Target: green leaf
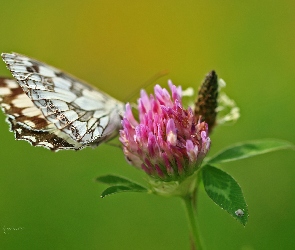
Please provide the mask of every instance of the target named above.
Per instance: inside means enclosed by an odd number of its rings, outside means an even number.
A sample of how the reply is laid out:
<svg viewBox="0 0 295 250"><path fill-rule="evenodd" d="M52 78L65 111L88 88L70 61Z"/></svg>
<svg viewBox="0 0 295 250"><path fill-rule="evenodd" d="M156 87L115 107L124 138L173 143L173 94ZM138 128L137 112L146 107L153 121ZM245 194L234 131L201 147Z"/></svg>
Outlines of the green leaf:
<svg viewBox="0 0 295 250"><path fill-rule="evenodd" d="M133 182L123 177L118 176L114 175L103 175L105 176L100 176L96 178L96 182L97 180L98 182L110 185L116 185L133 186L140 186L140 185Z"/></svg>
<svg viewBox="0 0 295 250"><path fill-rule="evenodd" d="M109 195L124 192L148 192L148 190L144 187L125 178L113 175L107 175L103 176L97 177L96 181L112 186L103 191L101 195L102 198Z"/></svg>
<svg viewBox="0 0 295 250"><path fill-rule="evenodd" d="M205 165L201 170L202 172L203 182L205 190L210 198L219 206L226 211L241 223L245 226L247 222L248 218L248 208L241 189L239 185L230 175L219 169L209 165Z"/></svg>
<svg viewBox="0 0 295 250"><path fill-rule="evenodd" d="M232 161L236 160L250 157L274 151L285 149L295 149L295 147L292 143L284 141L273 139L265 139L261 140L251 141L241 143L231 146L228 148L218 153L206 162L208 163L206 164L215 164Z"/></svg>
<svg viewBox="0 0 295 250"><path fill-rule="evenodd" d="M146 192L149 190L145 189L136 189L131 187L125 186L112 186L106 189L102 192L101 197L102 198L106 197L106 196L118 193L127 192Z"/></svg>

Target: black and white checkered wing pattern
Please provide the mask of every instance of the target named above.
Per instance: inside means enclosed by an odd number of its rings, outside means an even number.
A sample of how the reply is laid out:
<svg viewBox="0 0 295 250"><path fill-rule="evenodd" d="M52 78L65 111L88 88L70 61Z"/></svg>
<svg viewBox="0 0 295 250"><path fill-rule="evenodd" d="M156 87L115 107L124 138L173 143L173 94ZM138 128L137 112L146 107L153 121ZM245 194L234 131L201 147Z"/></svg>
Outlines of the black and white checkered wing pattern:
<svg viewBox="0 0 295 250"><path fill-rule="evenodd" d="M124 105L120 102L104 93L61 71L50 66L25 56L13 53L9 54L3 53L2 57L8 68L16 80L0 78L0 100L3 111L8 115L7 119L11 126L11 130L15 132L16 138L29 141L33 146L43 146L56 151L62 149L78 149L88 146L96 146L102 142L107 140L117 134L121 124L121 116L123 115Z"/></svg>

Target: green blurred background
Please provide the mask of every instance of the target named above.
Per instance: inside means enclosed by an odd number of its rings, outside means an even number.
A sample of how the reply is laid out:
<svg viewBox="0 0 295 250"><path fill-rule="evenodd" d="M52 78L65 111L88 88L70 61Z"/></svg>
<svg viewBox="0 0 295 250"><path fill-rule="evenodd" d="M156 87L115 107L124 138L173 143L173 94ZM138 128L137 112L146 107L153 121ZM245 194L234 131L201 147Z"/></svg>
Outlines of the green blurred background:
<svg viewBox="0 0 295 250"><path fill-rule="evenodd" d="M235 99L241 110L241 119L233 126L218 127L213 133L211 154L233 143L250 139L277 138L295 142L294 122L295 60L295 2L291 0L279 1L228 1L177 1L173 0L127 1L64 1L1 1L0 34L0 51L7 52L15 51L39 59L73 74L85 80L120 100L124 100L157 72L168 69L170 74L156 81L165 87L168 77L185 88L191 86L197 89L205 74L213 68L227 83L226 90L229 96ZM4 120L5 116L1 112L0 117L1 156L0 181L0 249L170 249L189 249L188 227L183 205L177 198L166 199L151 195L127 193L102 199L98 197L105 186L93 181L96 176L109 173L119 174L143 183L144 175L127 164L119 148L103 145L93 150L89 148L78 152L69 151L53 153L43 148L33 148L25 141L15 141ZM295 243L295 156L294 151L283 151L222 165L223 169L232 175L242 186L249 208L250 215L248 224L245 228L214 204L201 189L199 199L199 212L201 232L208 250L222 249L235 250L294 249ZM0 75L10 76L3 62L0 68ZM22 228L22 230L9 232L4 228Z"/></svg>

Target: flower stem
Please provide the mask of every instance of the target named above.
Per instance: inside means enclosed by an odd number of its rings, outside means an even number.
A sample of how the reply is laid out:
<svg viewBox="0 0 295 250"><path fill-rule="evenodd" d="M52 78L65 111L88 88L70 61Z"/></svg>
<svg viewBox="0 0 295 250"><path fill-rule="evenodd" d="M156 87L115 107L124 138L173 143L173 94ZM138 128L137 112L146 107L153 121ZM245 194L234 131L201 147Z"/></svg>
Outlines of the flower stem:
<svg viewBox="0 0 295 250"><path fill-rule="evenodd" d="M199 232L197 224L197 216L195 202L195 192L193 192L193 194L188 195L184 197L182 197L184 201L186 208L190 225L190 236L191 246L191 250L203 250L201 243Z"/></svg>

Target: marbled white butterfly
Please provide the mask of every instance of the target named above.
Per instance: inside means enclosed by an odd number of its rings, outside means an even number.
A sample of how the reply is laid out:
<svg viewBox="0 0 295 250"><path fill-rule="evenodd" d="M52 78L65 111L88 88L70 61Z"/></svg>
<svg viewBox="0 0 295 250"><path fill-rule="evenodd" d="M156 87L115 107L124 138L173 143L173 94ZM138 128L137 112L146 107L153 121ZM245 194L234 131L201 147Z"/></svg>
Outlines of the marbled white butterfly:
<svg viewBox="0 0 295 250"><path fill-rule="evenodd" d="M121 118L124 112L124 104L117 100L74 77L46 64L25 56L14 53L3 53L2 58L15 79L0 78L0 103L3 111L7 116L7 121L10 125L10 130L14 132L16 139L29 141L34 146L41 146L56 151L63 149L73 149L77 150L87 146L97 147L101 142L106 141L115 136L118 132L121 126Z"/></svg>

